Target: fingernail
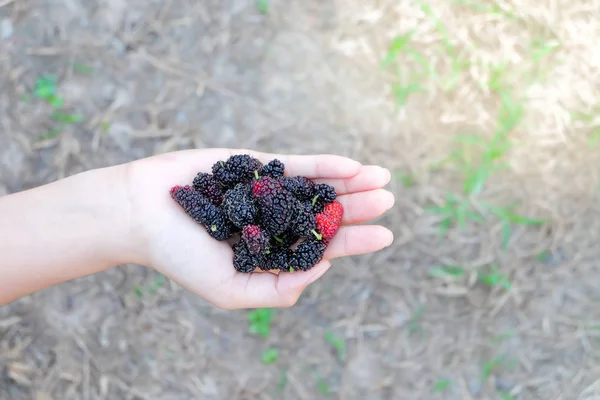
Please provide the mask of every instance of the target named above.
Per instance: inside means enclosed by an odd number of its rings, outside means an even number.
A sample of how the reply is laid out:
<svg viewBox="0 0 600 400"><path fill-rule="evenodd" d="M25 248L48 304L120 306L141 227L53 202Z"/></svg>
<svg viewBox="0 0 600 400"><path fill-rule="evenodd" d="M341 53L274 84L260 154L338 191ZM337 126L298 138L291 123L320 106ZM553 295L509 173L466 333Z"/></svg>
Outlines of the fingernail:
<svg viewBox="0 0 600 400"><path fill-rule="evenodd" d="M385 185L387 185L391 180L391 172L386 168L382 168L382 169L386 175L385 182L384 186Z"/></svg>
<svg viewBox="0 0 600 400"><path fill-rule="evenodd" d="M385 191L385 195L386 199L385 198L386 210L392 209L391 208L394 206L395 202L395 197L393 193L389 191Z"/></svg>
<svg viewBox="0 0 600 400"><path fill-rule="evenodd" d="M393 243L394 239L394 236L392 232L390 230L389 234L390 238L388 244L384 247L388 247Z"/></svg>
<svg viewBox="0 0 600 400"><path fill-rule="evenodd" d="M309 279L309 280L306 284L307 286L311 284L317 280L324 275L331 266L331 263L329 262L324 262L325 264L322 268L316 275Z"/></svg>

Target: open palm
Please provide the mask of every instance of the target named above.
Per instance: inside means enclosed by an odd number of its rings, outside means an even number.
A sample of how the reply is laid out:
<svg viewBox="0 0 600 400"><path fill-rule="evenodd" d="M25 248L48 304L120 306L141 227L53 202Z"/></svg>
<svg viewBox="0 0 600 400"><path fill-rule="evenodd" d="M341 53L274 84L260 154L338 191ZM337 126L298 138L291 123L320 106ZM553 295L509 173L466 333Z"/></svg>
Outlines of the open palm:
<svg viewBox="0 0 600 400"><path fill-rule="evenodd" d="M384 227L370 225L348 226L367 221L380 215L393 206L394 196L381 188L391 179L388 170L375 166L363 166L354 160L332 155L316 155L304 156L260 153L246 150L224 149L205 149L169 153L136 161L129 165L129 180L134 224L141 238L142 256L140 263L152 267L218 307L228 309L267 307L288 307L295 304L305 287L323 275L331 265L329 260L340 257L367 253L379 250L391 244L393 237L391 232ZM168 191L172 186L190 184L198 172L210 172L214 163L242 153L249 154L265 163L277 157L285 164L286 175L293 176L300 175L334 186L345 209L342 227L327 248L323 261L308 271L299 271L293 274L254 273L245 275L234 270L232 263L233 252L229 243L214 240L171 199Z"/></svg>

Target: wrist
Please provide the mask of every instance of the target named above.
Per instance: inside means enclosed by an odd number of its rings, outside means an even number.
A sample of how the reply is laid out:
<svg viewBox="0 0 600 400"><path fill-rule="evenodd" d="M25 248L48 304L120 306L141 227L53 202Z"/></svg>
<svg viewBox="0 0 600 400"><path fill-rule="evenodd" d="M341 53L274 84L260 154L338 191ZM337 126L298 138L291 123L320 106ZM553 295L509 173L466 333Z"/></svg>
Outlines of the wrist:
<svg viewBox="0 0 600 400"><path fill-rule="evenodd" d="M111 265L134 264L143 264L145 259L143 255L145 249L138 225L130 189L130 164L128 163L93 171L99 174L97 193L99 200L98 207L103 210L102 215L108 219L101 236L107 238L108 242L103 244L103 255Z"/></svg>

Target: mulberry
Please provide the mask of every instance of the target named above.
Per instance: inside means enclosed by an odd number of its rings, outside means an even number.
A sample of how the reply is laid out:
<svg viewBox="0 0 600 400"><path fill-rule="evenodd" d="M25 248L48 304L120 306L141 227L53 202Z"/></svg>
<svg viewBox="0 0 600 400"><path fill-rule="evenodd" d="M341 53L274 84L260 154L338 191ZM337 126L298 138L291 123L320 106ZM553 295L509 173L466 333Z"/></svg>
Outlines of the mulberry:
<svg viewBox="0 0 600 400"><path fill-rule="evenodd" d="M283 163L278 159L274 159L264 166L263 167L260 173L260 176L268 176L274 178L282 177L284 174L285 167Z"/></svg>
<svg viewBox="0 0 600 400"><path fill-rule="evenodd" d="M253 183L252 190L253 195L258 201L261 216L260 220L264 228L272 235L279 235L287 230L291 223L294 216L295 204L295 200L293 196L289 191L285 189L280 181L276 179L268 177L263 177Z"/></svg>
<svg viewBox="0 0 600 400"><path fill-rule="evenodd" d="M251 187L247 184L239 183L232 189L228 190L225 194L223 199L222 208L224 212L234 225L240 228L242 228L247 225L252 224L256 221L258 214L258 208L250 192Z"/></svg>
<svg viewBox="0 0 600 400"><path fill-rule="evenodd" d="M304 177L298 176L296 177L284 177L283 180L284 187L290 191L297 199L302 200L307 200L312 199L315 195L315 184L310 180Z"/></svg>
<svg viewBox="0 0 600 400"><path fill-rule="evenodd" d="M214 164L212 170L214 177L223 185L227 187L232 187L239 183L247 183L254 179L255 177L262 168L262 163L257 159L245 154L240 155L233 155L226 162L220 161Z"/></svg>
<svg viewBox="0 0 600 400"><path fill-rule="evenodd" d="M269 250L270 246L270 238L266 234L262 228L256 225L248 225L243 228L242 234L242 239L246 242L247 246L251 253L257 254L258 253L264 253Z"/></svg>
<svg viewBox="0 0 600 400"><path fill-rule="evenodd" d="M215 178L211 175L207 173L198 173L193 182L194 189L210 200L214 204L218 206L221 204L223 197L223 192L222 187Z"/></svg>
<svg viewBox="0 0 600 400"><path fill-rule="evenodd" d="M336 200L337 196L335 190L332 186L325 184L317 184L314 188L314 192L315 196L319 196L316 198L326 203L330 203Z"/></svg>
<svg viewBox="0 0 600 400"><path fill-rule="evenodd" d="M277 236L273 236L271 242L271 247L283 247L287 248L291 246L297 242L301 238L292 231L293 230L289 230Z"/></svg>
<svg viewBox="0 0 600 400"><path fill-rule="evenodd" d="M327 204L323 212L316 215L317 228L319 232L324 240L328 240L332 238L336 235L338 230L340 226L344 211L341 203L335 201L335 202Z"/></svg>
<svg viewBox="0 0 600 400"><path fill-rule="evenodd" d="M205 227L208 233L214 238L221 241L229 238L233 232L233 227L221 209L210 202L207 198L189 186L176 186L171 189L170 194L173 199L181 206L186 213L197 222Z"/></svg>
<svg viewBox="0 0 600 400"><path fill-rule="evenodd" d="M294 254L294 259L292 263L294 269L298 270L307 271L322 260L326 247L325 243L317 239L308 239L299 244Z"/></svg>
<svg viewBox="0 0 600 400"><path fill-rule="evenodd" d="M244 273L249 273L253 272L256 268L261 266L263 262L261 255L257 254L252 254L248 248L246 242L241 241L233 246L234 255L233 260L234 267L236 271Z"/></svg>
<svg viewBox="0 0 600 400"><path fill-rule="evenodd" d="M296 216L292 225L292 232L298 236L303 237L308 237L313 235L313 230L316 234L316 217L313 211L312 206L310 202L301 203L297 202Z"/></svg>
<svg viewBox="0 0 600 400"><path fill-rule="evenodd" d="M287 248L280 248L273 251L267 256L267 260L264 267L264 270L273 270L290 271L290 267L294 271L293 263L295 263L294 256L294 252Z"/></svg>

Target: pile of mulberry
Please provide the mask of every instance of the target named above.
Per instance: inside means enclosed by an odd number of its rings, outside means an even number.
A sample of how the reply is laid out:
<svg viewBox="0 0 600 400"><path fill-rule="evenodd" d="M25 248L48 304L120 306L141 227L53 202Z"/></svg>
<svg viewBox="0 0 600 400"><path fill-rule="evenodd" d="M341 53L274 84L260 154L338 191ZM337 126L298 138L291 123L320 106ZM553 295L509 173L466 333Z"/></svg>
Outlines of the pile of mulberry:
<svg viewBox="0 0 600 400"><path fill-rule="evenodd" d="M337 233L341 223L344 210L333 187L323 183L317 184L308 178L300 176L285 176L285 165L279 160L275 159L265 164L248 154L240 154L214 163L212 173L198 172L191 185L173 186L169 194L185 213L215 239L221 241L229 240L233 252L232 263L235 270L241 273L251 273L257 270L286 272L307 271L322 260L326 249L331 240Z"/></svg>

